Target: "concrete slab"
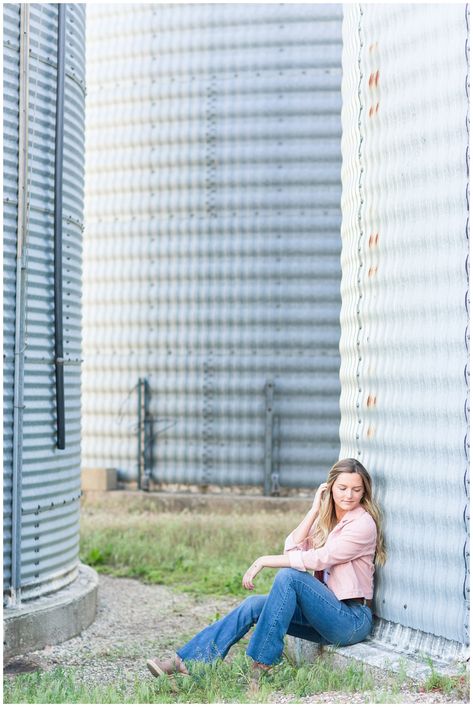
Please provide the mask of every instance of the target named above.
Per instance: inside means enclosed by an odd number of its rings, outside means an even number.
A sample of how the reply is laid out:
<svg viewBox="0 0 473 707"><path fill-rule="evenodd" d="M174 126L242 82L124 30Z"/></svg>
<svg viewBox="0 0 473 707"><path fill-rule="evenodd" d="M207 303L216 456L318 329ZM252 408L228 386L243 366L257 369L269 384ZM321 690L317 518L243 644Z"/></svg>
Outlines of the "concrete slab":
<svg viewBox="0 0 473 707"><path fill-rule="evenodd" d="M443 661L437 658L421 654L417 655L403 651L397 651L390 645L372 639L368 639L360 643L351 646L341 647L332 646L322 647L317 644L288 636L288 652L296 663L307 662L313 662L327 649L348 662L355 660L374 668L391 671L395 673L402 673L415 680L423 682L431 675L433 670L442 675L449 676L457 675L467 660L467 655L462 656L463 660Z"/></svg>
<svg viewBox="0 0 473 707"><path fill-rule="evenodd" d="M62 642L78 634L90 625L95 620L97 604L98 576L94 569L79 563L78 575L74 581L56 592L22 603L19 608L4 608L4 662L15 656Z"/></svg>

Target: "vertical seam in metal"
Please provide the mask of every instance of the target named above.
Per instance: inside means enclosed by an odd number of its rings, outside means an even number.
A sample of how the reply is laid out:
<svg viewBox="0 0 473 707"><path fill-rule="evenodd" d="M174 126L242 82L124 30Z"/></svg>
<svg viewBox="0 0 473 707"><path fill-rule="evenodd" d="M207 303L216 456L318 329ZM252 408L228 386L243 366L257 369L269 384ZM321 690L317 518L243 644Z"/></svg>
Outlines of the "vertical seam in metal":
<svg viewBox="0 0 473 707"><path fill-rule="evenodd" d="M20 44L19 97L18 192L17 252L16 271L15 330L14 408L12 477L12 506L11 589L10 606L18 606L21 601L21 542L22 468L23 424L24 396L25 331L26 311L26 250L29 206L28 185L28 149L29 73L30 7L23 2L20 6Z"/></svg>
<svg viewBox="0 0 473 707"><path fill-rule="evenodd" d="M213 453L213 446L214 442L213 435L213 415L214 411L213 406L214 374L213 355L211 350L207 355L204 365L203 400L203 456L202 485L206 486L212 481Z"/></svg>
<svg viewBox="0 0 473 707"><path fill-rule="evenodd" d="M212 239L214 232L213 223L217 215L216 188L217 184L216 173L216 97L217 91L215 74L210 74L207 91L206 114L207 123L206 130L206 202L207 214L210 219L208 237ZM204 364L203 399L203 456L202 485L206 486L211 482L213 474L213 418L214 406L213 402L214 386L214 375L213 350L209 349ZM212 285L212 273L209 280Z"/></svg>
<svg viewBox="0 0 473 707"><path fill-rule="evenodd" d="M362 192L362 177L363 173L361 148L362 148L363 139L361 127L363 123L361 119L363 110L362 97L362 80L363 76L361 62L361 53L363 45L362 36L362 22L363 10L361 4L359 6L358 29L359 46L358 53L358 68L359 72L358 93L359 106L358 121L359 140L358 151L359 168L358 173L359 177L358 182L359 199L358 204L358 227L359 231L357 251L358 251L358 266L357 281L358 297L356 317L358 325L357 338L357 352L356 381L357 386L356 407L357 422L356 445L358 458L362 453L361 446L361 434L362 420L361 416L362 406L361 369L361 334L362 328L361 305L362 296L361 273L363 265L362 258L362 242L364 234L362 224L362 207L363 203Z"/></svg>
<svg viewBox="0 0 473 707"><path fill-rule="evenodd" d="M465 88L466 96L466 129L467 135L466 158L466 236L467 254L465 262L466 280L466 292L465 297L466 319L465 337L466 357L465 372L466 396L464 410L466 429L464 440L464 448L466 465L464 475L464 487L466 502L464 510L465 541L463 555L464 555L465 571L463 594L465 602L465 609L464 626L466 642L468 642L469 634L469 510L469 400L470 389L469 384L469 264L469 257L468 253L469 245L469 92L469 7L467 3L465 9L466 35L465 48L466 70Z"/></svg>

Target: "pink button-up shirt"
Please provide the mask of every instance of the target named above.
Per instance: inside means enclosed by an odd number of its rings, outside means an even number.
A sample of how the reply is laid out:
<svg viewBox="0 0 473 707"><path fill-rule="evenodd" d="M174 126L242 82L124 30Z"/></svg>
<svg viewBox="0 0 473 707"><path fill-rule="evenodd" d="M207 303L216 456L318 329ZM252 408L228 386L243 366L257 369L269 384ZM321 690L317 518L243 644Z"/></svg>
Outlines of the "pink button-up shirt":
<svg viewBox="0 0 473 707"><path fill-rule="evenodd" d="M292 532L285 541L284 554L288 553L292 568L302 571L313 570L328 570L326 584L340 600L358 597L373 598L374 560L377 537L377 529L374 519L361 505L344 515L342 519L333 529L328 536L324 547L312 550L307 539L295 545Z"/></svg>

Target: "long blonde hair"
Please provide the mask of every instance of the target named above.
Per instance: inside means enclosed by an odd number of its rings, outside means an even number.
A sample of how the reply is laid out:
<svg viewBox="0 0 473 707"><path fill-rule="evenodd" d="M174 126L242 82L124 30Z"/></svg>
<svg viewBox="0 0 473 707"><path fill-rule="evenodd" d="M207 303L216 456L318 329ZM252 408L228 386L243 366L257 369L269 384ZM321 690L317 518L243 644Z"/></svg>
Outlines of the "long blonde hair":
<svg viewBox="0 0 473 707"><path fill-rule="evenodd" d="M370 475L365 468L357 459L347 458L338 461L329 472L327 480L327 488L322 499L313 534L310 539L313 547L318 548L324 546L330 532L338 523L332 493L332 486L341 473L357 473L362 477L364 490L360 504L374 519L377 529L377 539L375 555L375 563L382 566L386 560L386 551L384 537L382 531L382 515L379 507L372 495L372 483Z"/></svg>

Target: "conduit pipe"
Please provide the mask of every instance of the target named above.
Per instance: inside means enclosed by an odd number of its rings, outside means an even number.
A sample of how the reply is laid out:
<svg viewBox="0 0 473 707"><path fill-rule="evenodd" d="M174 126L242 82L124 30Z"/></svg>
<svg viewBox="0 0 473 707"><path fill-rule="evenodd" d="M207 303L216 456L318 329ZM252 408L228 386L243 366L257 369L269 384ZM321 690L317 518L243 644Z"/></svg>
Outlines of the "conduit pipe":
<svg viewBox="0 0 473 707"><path fill-rule="evenodd" d="M55 369L56 391L57 439L57 449L65 449L65 416L64 383L63 321L62 250L62 200L64 129L64 97L65 75L65 32L66 4L58 4L58 34L57 67L56 118L55 143L55 187L54 210L54 295L55 327Z"/></svg>

